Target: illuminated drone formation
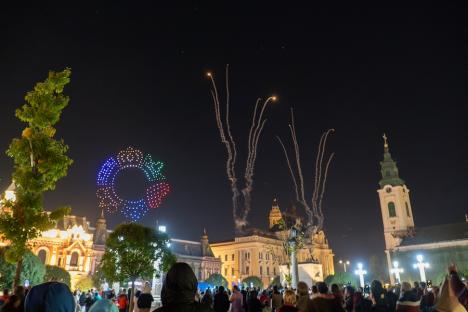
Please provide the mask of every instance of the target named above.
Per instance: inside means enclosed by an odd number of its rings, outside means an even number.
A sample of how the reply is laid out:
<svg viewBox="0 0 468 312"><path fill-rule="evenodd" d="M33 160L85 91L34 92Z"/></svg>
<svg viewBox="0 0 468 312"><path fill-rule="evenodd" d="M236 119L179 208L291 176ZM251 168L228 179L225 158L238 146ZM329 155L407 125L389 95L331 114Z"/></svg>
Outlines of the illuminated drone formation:
<svg viewBox="0 0 468 312"><path fill-rule="evenodd" d="M111 157L107 159L100 169L98 174L97 181L98 188L97 195L99 203L99 207L105 209L112 214L119 211L129 220L136 221L143 217L151 208L157 208L168 194L170 189L169 185L162 174L163 163L159 161L154 162L150 154L145 155L139 150L128 147L126 150L120 151L116 157ZM117 193L115 189L115 179L119 172L128 168L137 168L143 171L146 177L149 186L146 188L145 197L137 200L129 200L121 198Z"/></svg>

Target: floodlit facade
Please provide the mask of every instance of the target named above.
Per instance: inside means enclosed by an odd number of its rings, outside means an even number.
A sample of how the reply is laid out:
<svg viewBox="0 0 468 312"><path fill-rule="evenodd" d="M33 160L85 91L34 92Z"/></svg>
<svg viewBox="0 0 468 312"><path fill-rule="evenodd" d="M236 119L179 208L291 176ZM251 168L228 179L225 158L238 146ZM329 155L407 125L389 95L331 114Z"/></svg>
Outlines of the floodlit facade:
<svg viewBox="0 0 468 312"><path fill-rule="evenodd" d="M382 177L379 183L380 187L377 191L379 195L385 242L385 252L391 284L396 282L395 274L391 273L394 266L394 261L398 262L398 268L403 270L400 277L401 281L417 281L421 280L420 272L413 265L418 262L418 255L427 264L426 273L427 279L439 281L444 275L449 264L456 263L460 271L464 272L468 271L468 220L459 223L421 227L415 226L413 212L410 197L410 190L400 177L396 161L391 156L386 136L384 134L384 154L381 163L381 173Z"/></svg>
<svg viewBox="0 0 468 312"><path fill-rule="evenodd" d="M222 262L221 274L227 279L230 285L237 284L249 276L256 276L260 278L265 286L269 285L275 277L281 275L282 265L286 263L287 259L283 249L283 243L290 232L280 230L278 223L285 217L296 216L294 211L282 213L275 198L272 205L269 216L269 230L265 231L254 229L247 230L243 235L237 236L233 239L225 241L212 243L210 245L215 256L219 258ZM310 284L314 281L321 281L325 277L334 273L333 251L329 246L324 232L321 231L312 237L306 238L304 247L298 251L297 256L299 264L299 271L304 280Z"/></svg>

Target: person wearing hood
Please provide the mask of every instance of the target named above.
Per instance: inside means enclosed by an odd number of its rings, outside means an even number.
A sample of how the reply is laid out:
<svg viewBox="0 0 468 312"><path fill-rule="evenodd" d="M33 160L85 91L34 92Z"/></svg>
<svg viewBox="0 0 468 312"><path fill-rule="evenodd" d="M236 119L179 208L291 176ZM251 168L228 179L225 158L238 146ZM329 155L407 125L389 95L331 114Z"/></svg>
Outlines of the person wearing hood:
<svg viewBox="0 0 468 312"><path fill-rule="evenodd" d="M107 299L101 299L103 300L96 301L91 307L88 312L118 312L118 308L117 307L111 300Z"/></svg>
<svg viewBox="0 0 468 312"><path fill-rule="evenodd" d="M76 303L73 295L66 284L58 282L48 282L32 287L25 299L25 312L47 312L51 311L58 312L74 312Z"/></svg>
<svg viewBox="0 0 468 312"><path fill-rule="evenodd" d="M400 296L399 300L397 302L397 306L396 311L399 312L419 312L420 310L420 299L418 298L418 294L411 288L411 284L407 282L403 282L401 285Z"/></svg>
<svg viewBox="0 0 468 312"><path fill-rule="evenodd" d="M175 263L167 273L161 292L162 307L158 308L153 312L205 312L212 311L211 309L199 303L195 302L195 296L197 291L198 281L193 271L187 263Z"/></svg>

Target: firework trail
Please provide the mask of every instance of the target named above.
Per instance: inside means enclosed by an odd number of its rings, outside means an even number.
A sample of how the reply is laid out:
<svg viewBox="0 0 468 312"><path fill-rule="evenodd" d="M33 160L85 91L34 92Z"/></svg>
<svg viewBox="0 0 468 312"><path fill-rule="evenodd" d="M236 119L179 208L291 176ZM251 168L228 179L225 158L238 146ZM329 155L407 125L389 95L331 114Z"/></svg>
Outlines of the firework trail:
<svg viewBox="0 0 468 312"><path fill-rule="evenodd" d="M323 228L323 219L324 221L322 206L323 199L325 192L327 178L330 164L334 156L334 152L329 156L324 167L323 165L326 149L326 145L329 134L334 131L334 129L330 129L323 133L319 142L315 163L315 168L314 187L310 206L305 197L304 184L300 155L300 149L297 138L295 127L295 123L293 110L291 108L291 123L289 126L294 153L295 165L295 171L292 165L286 148L279 136L277 138L282 148L294 186L297 201L303 206L308 216L307 231L310 234L315 234Z"/></svg>
<svg viewBox="0 0 468 312"><path fill-rule="evenodd" d="M253 179L259 139L265 124L267 120L263 116L268 103L276 100L276 97L269 97L262 103L261 99L257 99L252 117L252 122L249 133L248 140L248 151L244 176L245 182L245 186L239 191L235 169L237 155L236 144L231 132L229 117L230 96L229 89L229 80L228 75L230 66L226 65L226 101L225 105L226 109L224 123L221 112L221 103L215 79L211 73L206 74L212 83L212 88L211 92L214 105L216 121L222 143L225 145L227 153L226 168L226 173L231 185L233 210L232 210L235 226L237 231L241 231L247 224L247 217L251 207L251 195L253 184ZM242 199L240 198L242 193Z"/></svg>

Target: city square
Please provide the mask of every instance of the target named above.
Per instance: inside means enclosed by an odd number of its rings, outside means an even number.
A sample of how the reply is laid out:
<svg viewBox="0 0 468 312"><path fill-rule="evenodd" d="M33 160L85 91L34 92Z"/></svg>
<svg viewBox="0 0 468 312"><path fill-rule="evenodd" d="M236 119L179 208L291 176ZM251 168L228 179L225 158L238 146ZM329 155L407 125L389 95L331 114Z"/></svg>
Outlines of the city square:
<svg viewBox="0 0 468 312"><path fill-rule="evenodd" d="M4 41L0 125L0 311L144 311L286 312L367 311L465 311L468 307L468 216L465 204L467 135L466 81L467 23L458 7L403 7L349 3L338 6L311 4L302 6L195 2L190 4L124 3L68 4L58 2L54 4L8 5L2 13Z"/></svg>

